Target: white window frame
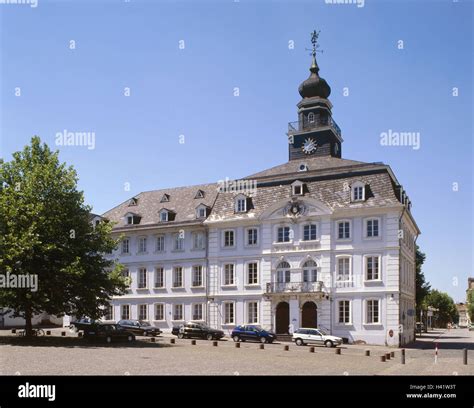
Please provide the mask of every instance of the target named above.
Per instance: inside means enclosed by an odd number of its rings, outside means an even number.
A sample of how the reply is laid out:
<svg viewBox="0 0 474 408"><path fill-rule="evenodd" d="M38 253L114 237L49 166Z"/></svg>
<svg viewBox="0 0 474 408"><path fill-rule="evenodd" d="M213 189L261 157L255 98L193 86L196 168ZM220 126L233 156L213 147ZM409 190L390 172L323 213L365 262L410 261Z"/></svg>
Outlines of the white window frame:
<svg viewBox="0 0 474 408"><path fill-rule="evenodd" d="M146 304L139 304L137 308L138 314L138 320L148 320L148 305ZM142 311L142 307L144 307L145 312L145 316L143 318Z"/></svg>
<svg viewBox="0 0 474 408"><path fill-rule="evenodd" d="M106 307L106 311L107 311L105 315L104 316L104 320L109 321L114 320L114 305L109 303Z"/></svg>
<svg viewBox="0 0 474 408"><path fill-rule="evenodd" d="M236 230L234 229L224 229L226 230L222 230L222 248L228 249L232 248L235 248L236 244ZM229 233L227 232L232 233L232 245L226 245L226 233Z"/></svg>
<svg viewBox="0 0 474 408"><path fill-rule="evenodd" d="M120 314L121 320L127 320L131 319L131 308L130 304L124 304L120 305ZM124 312L124 308L127 308L127 314L125 317Z"/></svg>
<svg viewBox="0 0 474 408"><path fill-rule="evenodd" d="M199 219L206 218L207 214L207 210L206 206L202 205L201 205L197 207L196 212L196 218Z"/></svg>
<svg viewBox="0 0 474 408"><path fill-rule="evenodd" d="M351 186L351 202L358 202L365 201L365 184L359 181L355 181ZM361 189L361 193L362 197L359 197L358 191L359 193L359 189ZM356 193L357 191L357 195L356 197Z"/></svg>
<svg viewBox="0 0 474 408"><path fill-rule="evenodd" d="M234 325L235 323L236 316L236 311L235 302L233 301L224 301L223 304L222 308L223 308L222 312L223 320L223 325ZM227 307L228 305L232 305L232 319L228 319L227 312Z"/></svg>
<svg viewBox="0 0 474 408"><path fill-rule="evenodd" d="M305 283L313 283L318 282L318 266L316 262L312 259L308 259L303 263L302 268L302 282ZM306 263L309 261L314 262L314 265L307 266ZM305 280L305 272L308 272L307 277L308 275L308 280ZM316 279L312 280L313 274L313 272Z"/></svg>
<svg viewBox="0 0 474 408"><path fill-rule="evenodd" d="M202 231L195 231L191 233L192 237L192 249L195 250L204 250L205 248L205 233Z"/></svg>
<svg viewBox="0 0 474 408"><path fill-rule="evenodd" d="M178 265L177 265L173 267L172 272L172 288L175 289L180 289L184 287L184 269L182 266ZM178 276L178 270L180 273L180 277L181 285L179 286L176 285L177 281L176 277Z"/></svg>
<svg viewBox="0 0 474 408"><path fill-rule="evenodd" d="M172 313L173 321L185 321L185 308L184 304L180 303L176 304L173 304L172 307ZM181 317L179 318L177 318L176 312L179 305L181 308Z"/></svg>
<svg viewBox="0 0 474 408"><path fill-rule="evenodd" d="M185 250L185 238L183 237L181 237L181 233L179 232L177 233L175 233L173 237L173 252L184 252Z"/></svg>
<svg viewBox="0 0 474 408"><path fill-rule="evenodd" d="M160 253L165 252L165 236L164 234L160 234L155 236L155 251L156 253ZM157 244L161 241L162 242L161 249L159 249L159 244Z"/></svg>
<svg viewBox="0 0 474 408"><path fill-rule="evenodd" d="M167 210L163 210L161 211L160 212L160 222L168 222L169 218L169 214Z"/></svg>
<svg viewBox="0 0 474 408"><path fill-rule="evenodd" d="M276 235L275 243L280 244L288 244L293 242L293 240L291 232L292 230L290 226L288 225L277 225L275 229L275 237ZM279 231L281 228L284 229L288 228L288 241L279 241ZM283 237L285 237L285 235L283 232Z"/></svg>
<svg viewBox="0 0 474 408"><path fill-rule="evenodd" d="M251 300L246 302L246 320L247 324L257 324L259 323L260 313L259 306L259 302L255 300ZM251 304L255 304L255 308L256 316L251 316L254 317L256 318L251 320L250 316L251 308Z"/></svg>
<svg viewBox="0 0 474 408"><path fill-rule="evenodd" d="M369 325L378 325L382 324L381 319L381 306L382 308L381 299L379 298L369 298L364 300L364 324ZM378 321L376 322L369 322L368 316L369 314L369 302L377 302L378 306L378 314L377 312L378 317Z"/></svg>
<svg viewBox="0 0 474 408"><path fill-rule="evenodd" d="M314 112L310 112L307 117L308 124L309 123L315 123L315 116Z"/></svg>
<svg viewBox="0 0 474 408"><path fill-rule="evenodd" d="M364 262L364 281L367 282L381 282L382 280L382 256L379 254L367 254L363 256ZM378 258L378 269L377 271L378 275L377 279L368 279L368 258Z"/></svg>
<svg viewBox="0 0 474 408"><path fill-rule="evenodd" d="M204 309L205 311L204 304L202 303L192 303L191 305L192 321L204 321ZM198 306L201 308L200 315L201 315L200 318L195 318L195 307L199 307Z"/></svg>
<svg viewBox="0 0 474 408"><path fill-rule="evenodd" d="M381 232L381 218L379 217L369 217L364 219L364 238L373 240L380 239L382 235ZM377 221L377 229L378 235L375 235L369 236L368 231L368 227L369 221ZM373 229L373 222L372 224L372 231Z"/></svg>
<svg viewBox="0 0 474 408"><path fill-rule="evenodd" d="M244 195L239 195L235 197L234 211L237 213L246 213L247 211L247 201L248 197Z"/></svg>
<svg viewBox="0 0 474 408"><path fill-rule="evenodd" d="M249 227L245 229L245 246L248 247L257 247L259 244L259 228L257 227ZM250 231L255 231L256 233L256 242L254 243L249 243L249 235Z"/></svg>
<svg viewBox="0 0 474 408"><path fill-rule="evenodd" d="M231 262L227 262L229 263L224 263L222 266L222 286L227 287L231 287L236 286L236 264ZM227 266L232 266L232 283L226 283L227 270L226 269Z"/></svg>
<svg viewBox="0 0 474 408"><path fill-rule="evenodd" d="M149 288L148 287L148 271L146 267L139 267L137 270L137 289L141 290ZM144 281L143 280L143 275L144 277ZM144 275L142 274L144 271ZM144 283L144 287L143 284L143 282Z"/></svg>
<svg viewBox="0 0 474 408"><path fill-rule="evenodd" d="M121 243L121 254L123 255L130 254L130 244L131 240L130 237L124 237ZM126 247L126 248L128 250L124 251L125 242L127 242Z"/></svg>
<svg viewBox="0 0 474 408"><path fill-rule="evenodd" d="M311 222L313 223L306 223L302 225L301 234L301 240L304 242L314 242L318 240L318 237L319 227L317 223ZM307 227L312 228L310 227L314 226L316 230L314 239L311 239L311 230L310 233L310 239L305 240L305 228Z"/></svg>
<svg viewBox="0 0 474 408"><path fill-rule="evenodd" d="M258 286L260 281L259 276L260 270L258 261L249 261L245 263L245 278L246 286ZM250 265L255 263L256 267L256 282L250 282Z"/></svg>
<svg viewBox="0 0 474 408"><path fill-rule="evenodd" d="M303 196L304 194L304 185L305 183L298 180L296 181L294 181L291 185L292 196ZM298 192L297 190L298 188Z"/></svg>
<svg viewBox="0 0 474 408"><path fill-rule="evenodd" d="M337 317L337 324L340 325L352 325L352 301L349 299L338 299L336 303L336 305L337 311L336 309ZM341 313L341 302L348 302L348 315L349 321L347 322L343 321L343 322L340 321ZM345 314L344 312L344 316L345 318Z"/></svg>
<svg viewBox="0 0 474 408"><path fill-rule="evenodd" d="M154 289L164 289L165 287L165 270L163 266L156 266L154 269L154 281L153 286L154 284ZM161 281L162 285L161 286L157 286L157 282L158 270L162 271L161 272Z"/></svg>
<svg viewBox="0 0 474 408"><path fill-rule="evenodd" d="M153 308L154 314L154 321L164 321L166 320L166 316L165 312L166 308L165 307L165 303L155 303ZM157 319L157 306L161 306L162 310L162 317L161 319Z"/></svg>
<svg viewBox="0 0 474 408"><path fill-rule="evenodd" d="M352 240L352 229L353 231L352 225L352 221L349 219L340 219L335 222L336 232L335 230L336 241L348 241ZM349 227L349 237L347 238L344 237L342 238L339 237L339 224L341 224L342 223L348 223Z"/></svg>
<svg viewBox="0 0 474 408"><path fill-rule="evenodd" d="M147 236L139 236L138 238L137 247L138 245L137 252L139 254L146 254L147 252Z"/></svg>
<svg viewBox="0 0 474 408"><path fill-rule="evenodd" d="M352 256L350 255L341 254L336 256L336 264L335 279L336 283L339 282L352 282ZM341 260L348 260L348 279L339 279L340 276L344 276L345 275L340 275L339 262Z"/></svg>
<svg viewBox="0 0 474 408"><path fill-rule="evenodd" d="M131 273L129 268L124 268L121 273L123 275L121 276L129 279L129 286L128 284L127 289L130 289L132 284L132 282Z"/></svg>
<svg viewBox="0 0 474 408"><path fill-rule="evenodd" d="M197 288L204 287L204 269L203 265L198 264L192 266L192 273L191 275L192 281L191 283L192 287ZM196 278L195 280L196 272L196 268L200 268L200 284L196 285Z"/></svg>

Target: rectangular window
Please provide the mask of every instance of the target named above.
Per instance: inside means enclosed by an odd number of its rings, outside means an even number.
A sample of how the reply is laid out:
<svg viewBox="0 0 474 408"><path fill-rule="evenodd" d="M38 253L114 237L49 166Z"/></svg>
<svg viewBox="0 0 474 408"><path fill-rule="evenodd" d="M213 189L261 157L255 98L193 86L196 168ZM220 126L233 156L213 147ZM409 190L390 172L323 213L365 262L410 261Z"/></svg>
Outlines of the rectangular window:
<svg viewBox="0 0 474 408"><path fill-rule="evenodd" d="M175 267L173 270L173 286L174 288L178 288L183 287L183 272L182 267Z"/></svg>
<svg viewBox="0 0 474 408"><path fill-rule="evenodd" d="M104 317L105 320L114 320L113 305L109 304L106 308L106 313Z"/></svg>
<svg viewBox="0 0 474 408"><path fill-rule="evenodd" d="M338 321L342 324L346 324L350 323L350 302L346 300L338 302L339 306L339 317Z"/></svg>
<svg viewBox="0 0 474 408"><path fill-rule="evenodd" d="M338 258L337 263L337 281L350 281L350 258Z"/></svg>
<svg viewBox="0 0 474 408"><path fill-rule="evenodd" d="M277 282L280 283L289 283L291 278L291 275L290 270L278 270L277 273Z"/></svg>
<svg viewBox="0 0 474 408"><path fill-rule="evenodd" d="M198 218L205 218L207 214L206 207L200 207L198 210L198 215L197 213Z"/></svg>
<svg viewBox="0 0 474 408"><path fill-rule="evenodd" d="M236 212L246 212L246 199L244 198L238 198L236 202Z"/></svg>
<svg viewBox="0 0 474 408"><path fill-rule="evenodd" d="M181 304L175 304L173 308L173 320L184 320L183 309L183 305Z"/></svg>
<svg viewBox="0 0 474 408"><path fill-rule="evenodd" d="M159 321L163 321L164 319L164 304L155 304L155 320Z"/></svg>
<svg viewBox="0 0 474 408"><path fill-rule="evenodd" d="M168 212L164 211L160 213L160 221L163 222L167 222L168 220Z"/></svg>
<svg viewBox="0 0 474 408"><path fill-rule="evenodd" d="M141 253L145 253L147 249L147 238L145 237L139 237L138 245L139 243L138 252Z"/></svg>
<svg viewBox="0 0 474 408"><path fill-rule="evenodd" d="M249 325L250 324L254 324L258 323L258 302L255 302L251 301L253 302L248 302L248 310L247 308L248 315L247 317Z"/></svg>
<svg viewBox="0 0 474 408"><path fill-rule="evenodd" d="M303 281L306 282L317 282L317 270L315 269L303 269Z"/></svg>
<svg viewBox="0 0 474 408"><path fill-rule="evenodd" d="M128 305L122 305L121 308L121 318L122 320L126 320L130 319L130 306Z"/></svg>
<svg viewBox="0 0 474 408"><path fill-rule="evenodd" d="M163 288L164 286L164 271L163 267L156 267L155 270L155 280L154 287L157 288Z"/></svg>
<svg viewBox="0 0 474 408"><path fill-rule="evenodd" d="M225 304L224 302L224 324L234 324L234 303L230 302L226 302Z"/></svg>
<svg viewBox="0 0 474 408"><path fill-rule="evenodd" d="M367 319L366 323L371 324L380 322L379 317L380 319L379 307L380 309L379 300L367 300Z"/></svg>
<svg viewBox="0 0 474 408"><path fill-rule="evenodd" d="M138 288L141 289L146 288L147 286L147 272L146 268L140 268L138 271Z"/></svg>
<svg viewBox="0 0 474 408"><path fill-rule="evenodd" d="M234 245L234 231L232 230L226 230L228 231L224 231L224 247L233 247Z"/></svg>
<svg viewBox="0 0 474 408"><path fill-rule="evenodd" d="M174 246L174 250L177 251L183 251L184 249L184 238L181 234L177 234L175 235Z"/></svg>
<svg viewBox="0 0 474 408"><path fill-rule="evenodd" d="M338 223L338 239L349 239L350 237L350 223L347 221L341 221L339 222Z"/></svg>
<svg viewBox="0 0 474 408"><path fill-rule="evenodd" d="M379 220L377 219L369 219L366 224L367 228L366 231L367 237L378 237L379 235Z"/></svg>
<svg viewBox="0 0 474 408"><path fill-rule="evenodd" d="M141 320L147 320L148 315L147 310L147 305L145 304L141 304L143 305L139 305L139 312L138 319Z"/></svg>
<svg viewBox="0 0 474 408"><path fill-rule="evenodd" d="M370 256L366 257L366 280L376 280L380 279L379 266L379 257L377 256Z"/></svg>
<svg viewBox="0 0 474 408"><path fill-rule="evenodd" d="M161 235L156 237L156 246L155 248L156 252L163 252L165 249L165 236Z"/></svg>
<svg viewBox="0 0 474 408"><path fill-rule="evenodd" d="M278 231L277 242L290 242L290 228L288 227L279 227L277 231Z"/></svg>
<svg viewBox="0 0 474 408"><path fill-rule="evenodd" d="M203 280L202 265L195 265L197 266L193 266L192 273L192 286L195 287L202 287L203 285Z"/></svg>
<svg viewBox="0 0 474 408"><path fill-rule="evenodd" d="M193 233L193 249L203 249L205 248L204 239L204 233L200 232L197 232Z"/></svg>
<svg viewBox="0 0 474 408"><path fill-rule="evenodd" d="M353 192L353 200L356 201L363 200L363 187L361 186L356 186L358 187L354 187Z"/></svg>
<svg viewBox="0 0 474 408"><path fill-rule="evenodd" d="M193 320L203 320L203 304L194 304L193 307Z"/></svg>
<svg viewBox="0 0 474 408"><path fill-rule="evenodd" d="M224 267L224 285L234 285L234 264L225 264Z"/></svg>
<svg viewBox="0 0 474 408"><path fill-rule="evenodd" d="M315 224L309 224L311 225L306 225L304 226L303 235L303 240L305 241L309 241L316 240L317 238L317 228Z"/></svg>
<svg viewBox="0 0 474 408"><path fill-rule="evenodd" d="M130 242L129 238L124 238L122 242L122 246L121 250L122 254L128 254L129 252L129 246Z"/></svg>
<svg viewBox="0 0 474 408"><path fill-rule="evenodd" d="M131 286L131 280L130 273L129 269L124 269L122 272L122 276L126 279L127 283L128 283L127 288L130 288Z"/></svg>
<svg viewBox="0 0 474 408"><path fill-rule="evenodd" d="M254 284L258 284L258 266L257 262L252 262L247 264L247 284L250 285Z"/></svg>
<svg viewBox="0 0 474 408"><path fill-rule="evenodd" d="M258 229L256 228L251 228L247 229L247 245L249 246L253 246L258 244Z"/></svg>

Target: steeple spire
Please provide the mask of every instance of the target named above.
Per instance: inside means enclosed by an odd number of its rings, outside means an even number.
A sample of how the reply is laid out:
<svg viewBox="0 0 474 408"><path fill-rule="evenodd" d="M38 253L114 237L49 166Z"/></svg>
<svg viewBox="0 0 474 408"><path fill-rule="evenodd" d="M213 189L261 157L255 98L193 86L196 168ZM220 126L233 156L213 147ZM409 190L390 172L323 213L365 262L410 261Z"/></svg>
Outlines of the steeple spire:
<svg viewBox="0 0 474 408"><path fill-rule="evenodd" d="M319 35L320 31L318 32L317 33L315 29L311 34L312 50L312 63L310 69L311 72L318 73L319 71L319 66L317 65L316 56L317 49L319 48L319 44L317 42Z"/></svg>

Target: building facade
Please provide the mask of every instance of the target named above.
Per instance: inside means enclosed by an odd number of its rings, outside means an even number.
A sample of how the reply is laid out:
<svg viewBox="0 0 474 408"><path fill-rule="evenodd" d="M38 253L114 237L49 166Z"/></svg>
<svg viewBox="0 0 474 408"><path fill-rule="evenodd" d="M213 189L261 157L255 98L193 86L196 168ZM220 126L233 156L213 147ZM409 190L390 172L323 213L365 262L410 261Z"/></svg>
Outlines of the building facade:
<svg viewBox="0 0 474 408"><path fill-rule="evenodd" d="M258 324L281 335L300 327L319 327L353 342L399 346L414 340L415 320L415 240L420 232L411 213L411 202L389 166L382 163L366 163L342 158L342 132L332 117L332 105L328 98L332 89L320 75L315 55L315 34L310 77L299 86L301 100L297 106L297 120L288 124L288 140L289 162L235 181L145 192L105 213L103 217L116 223L113 234L122 238L119 248L111 255L126 267L125 274L131 278L129 293L112 300L107 319L116 320L127 318L147 320L165 330L189 320L200 321L229 332L238 324Z"/></svg>

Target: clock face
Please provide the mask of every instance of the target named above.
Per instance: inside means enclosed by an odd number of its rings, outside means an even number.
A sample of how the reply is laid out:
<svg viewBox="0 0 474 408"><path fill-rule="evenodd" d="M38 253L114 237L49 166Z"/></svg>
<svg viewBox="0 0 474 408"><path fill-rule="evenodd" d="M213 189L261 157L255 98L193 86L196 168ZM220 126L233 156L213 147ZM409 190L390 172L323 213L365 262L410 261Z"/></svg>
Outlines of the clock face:
<svg viewBox="0 0 474 408"><path fill-rule="evenodd" d="M316 150L317 146L317 145L314 139L310 138L306 138L302 145L302 149L305 154L310 154L314 152Z"/></svg>

